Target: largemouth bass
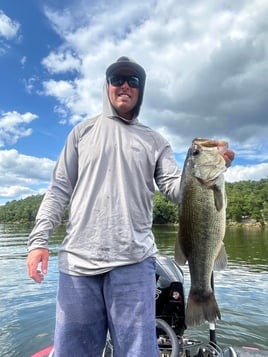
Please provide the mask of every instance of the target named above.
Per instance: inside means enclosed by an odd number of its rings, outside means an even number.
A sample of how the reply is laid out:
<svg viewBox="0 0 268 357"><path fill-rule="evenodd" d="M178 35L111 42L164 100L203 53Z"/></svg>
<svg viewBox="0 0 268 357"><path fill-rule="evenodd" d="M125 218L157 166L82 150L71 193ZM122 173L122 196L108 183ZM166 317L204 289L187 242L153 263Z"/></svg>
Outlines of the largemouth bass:
<svg viewBox="0 0 268 357"><path fill-rule="evenodd" d="M226 169L226 165L223 156L224 152L228 149L228 144L223 141L197 138L192 141L192 145L189 149L185 161L182 175L180 191L179 212L179 232L175 250L175 259L178 264L185 264L188 260L191 282L185 317L187 326L198 326L206 321L212 322L221 317L212 286L211 281L213 270L217 270L224 269L227 264L227 257L223 241L225 233L226 211L226 200L224 176Z"/></svg>

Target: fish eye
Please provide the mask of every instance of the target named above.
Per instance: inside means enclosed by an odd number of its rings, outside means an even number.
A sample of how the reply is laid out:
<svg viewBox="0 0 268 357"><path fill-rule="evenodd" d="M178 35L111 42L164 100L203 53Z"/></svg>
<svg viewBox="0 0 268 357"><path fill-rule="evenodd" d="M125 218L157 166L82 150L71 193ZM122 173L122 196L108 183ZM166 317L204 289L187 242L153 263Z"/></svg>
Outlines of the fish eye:
<svg viewBox="0 0 268 357"><path fill-rule="evenodd" d="M192 153L193 156L197 156L200 152L200 150L198 149L194 149Z"/></svg>

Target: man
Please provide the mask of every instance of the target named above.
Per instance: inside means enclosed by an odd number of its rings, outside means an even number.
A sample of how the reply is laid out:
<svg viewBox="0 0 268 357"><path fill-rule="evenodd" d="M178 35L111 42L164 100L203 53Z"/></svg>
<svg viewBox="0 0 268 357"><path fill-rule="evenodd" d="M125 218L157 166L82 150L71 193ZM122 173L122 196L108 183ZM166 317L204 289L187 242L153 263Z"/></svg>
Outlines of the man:
<svg viewBox="0 0 268 357"><path fill-rule="evenodd" d="M127 57L121 57L107 68L103 96L103 110L101 114L78 125L72 130L55 167L51 183L40 207L36 220L36 224L29 238L28 272L30 277L37 282L42 282L47 271L48 259L48 241L54 229L61 221L64 209L69 203L69 219L66 229L66 236L59 250L59 282L57 296L55 339L55 357L92 357L100 357L104 347L108 328L113 344L115 357L155 357L159 355L155 330L155 256L157 249L152 232L152 210L155 182L161 192L174 202L178 202L180 175L171 147L165 139L158 133L140 123L138 117L143 98L146 74L141 66Z"/></svg>

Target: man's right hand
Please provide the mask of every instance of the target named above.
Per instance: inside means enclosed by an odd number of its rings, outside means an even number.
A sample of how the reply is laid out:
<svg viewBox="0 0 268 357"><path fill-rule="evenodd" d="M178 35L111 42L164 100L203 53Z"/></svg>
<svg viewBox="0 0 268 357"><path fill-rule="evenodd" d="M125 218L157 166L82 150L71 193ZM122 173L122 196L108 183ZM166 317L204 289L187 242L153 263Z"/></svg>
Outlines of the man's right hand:
<svg viewBox="0 0 268 357"><path fill-rule="evenodd" d="M29 277L33 279L35 282L40 283L44 280L44 275L47 274L47 270L48 264L49 253L48 249L43 248L39 248L33 250L29 252L27 261L27 265ZM39 267L39 263L40 265L40 270Z"/></svg>

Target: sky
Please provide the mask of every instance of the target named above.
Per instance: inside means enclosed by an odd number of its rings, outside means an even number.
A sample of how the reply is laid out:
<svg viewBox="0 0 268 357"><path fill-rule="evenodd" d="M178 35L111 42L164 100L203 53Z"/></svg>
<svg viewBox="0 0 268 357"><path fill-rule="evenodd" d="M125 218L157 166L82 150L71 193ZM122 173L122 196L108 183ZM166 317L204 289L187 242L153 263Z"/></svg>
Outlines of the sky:
<svg viewBox="0 0 268 357"><path fill-rule="evenodd" d="M159 132L169 140L178 163L182 167L187 150L195 137L202 137L226 140L237 155L232 166L226 171L226 181L259 180L268 177L268 1L264 0L216 0L139 0L131 1L105 0L1 0L0 5L0 204L38 194L44 193L49 184L53 169L68 134L77 123L102 112L102 90L106 68L120 56L125 55L135 60L145 68L147 75L144 100L139 120Z"/></svg>

